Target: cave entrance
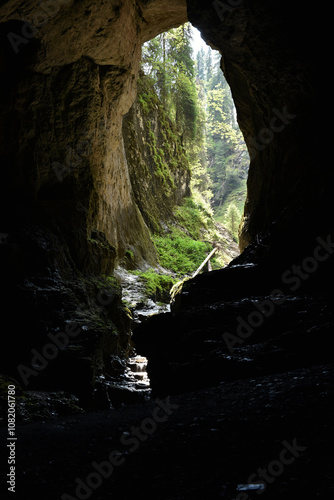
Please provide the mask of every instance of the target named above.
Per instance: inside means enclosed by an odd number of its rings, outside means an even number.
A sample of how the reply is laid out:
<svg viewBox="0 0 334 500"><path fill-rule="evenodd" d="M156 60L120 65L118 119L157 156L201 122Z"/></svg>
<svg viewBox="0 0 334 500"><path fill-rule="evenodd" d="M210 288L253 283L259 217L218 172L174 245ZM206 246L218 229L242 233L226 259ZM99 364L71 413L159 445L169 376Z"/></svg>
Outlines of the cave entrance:
<svg viewBox="0 0 334 500"><path fill-rule="evenodd" d="M123 121L123 133L131 181L137 205L150 231L159 259L160 267L152 269L137 269L133 266L133 248L128 250L122 267L114 272L123 288L123 298L133 315L134 324L140 323L151 315L170 311L170 300L182 285L183 280L194 276L197 272L208 271L224 267L239 254L238 239L238 230L246 197L246 186L249 163L248 152L237 122L235 106L230 89L220 68L220 53L211 49L202 39L199 33L189 22L180 27L161 34L143 45L137 100ZM136 359L132 358L130 362L131 368L137 369ZM142 364L136 376L142 377ZM150 188L143 189L143 183Z"/></svg>
<svg viewBox="0 0 334 500"><path fill-rule="evenodd" d="M191 196L185 196L185 202L190 210L191 203L211 216L213 223L220 234L215 236L222 241L224 257L214 259L213 269L223 267L239 254L238 243L238 231L246 199L249 156L243 136L238 126L236 110L230 88L220 67L220 53L212 49L203 40L198 30L188 22L180 27L161 34L143 45L140 82L145 80L144 88L139 84L139 100L148 110L150 106L149 95L156 94L156 105L164 108L164 121L171 120L175 127L174 134L181 142L191 174ZM159 160L159 148L158 155L153 147L153 156ZM206 233L203 240L210 241L210 236ZM150 131L158 136L159 132L156 128ZM193 226L196 218L192 213ZM169 141L173 142L173 138L169 137Z"/></svg>

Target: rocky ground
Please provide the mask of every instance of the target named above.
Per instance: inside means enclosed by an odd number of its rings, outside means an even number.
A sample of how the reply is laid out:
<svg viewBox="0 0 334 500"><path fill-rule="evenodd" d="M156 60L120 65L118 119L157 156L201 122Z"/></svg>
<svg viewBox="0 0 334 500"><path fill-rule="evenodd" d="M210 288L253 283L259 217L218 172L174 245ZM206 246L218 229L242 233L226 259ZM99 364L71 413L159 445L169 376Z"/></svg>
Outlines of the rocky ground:
<svg viewBox="0 0 334 500"><path fill-rule="evenodd" d="M106 499L129 500L135 498L167 500L177 500L197 498L239 500L257 498L258 494L267 499L331 498L334 492L332 477L333 465L333 416L334 375L332 364L318 364L289 371L226 382L199 391L158 398L141 404L121 407L117 409L71 416L34 423L18 425L16 431L16 494L10 498L61 499ZM3 451L6 445L7 429L1 429L1 446Z"/></svg>

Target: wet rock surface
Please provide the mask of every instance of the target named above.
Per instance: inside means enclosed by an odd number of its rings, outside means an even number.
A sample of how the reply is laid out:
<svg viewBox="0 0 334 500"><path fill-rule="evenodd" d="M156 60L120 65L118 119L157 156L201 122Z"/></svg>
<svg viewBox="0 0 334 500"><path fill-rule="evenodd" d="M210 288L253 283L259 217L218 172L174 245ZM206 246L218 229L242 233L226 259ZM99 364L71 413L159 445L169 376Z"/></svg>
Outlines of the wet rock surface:
<svg viewBox="0 0 334 500"><path fill-rule="evenodd" d="M132 314L134 323L141 323L141 321L150 316L170 311L170 306L166 303L158 303L147 297L144 284L137 275L132 274L125 269L119 267L114 271L114 275L122 287L122 299L130 309Z"/></svg>
<svg viewBox="0 0 334 500"><path fill-rule="evenodd" d="M107 395L105 404L105 408L118 408L125 405L129 405L137 403L142 403L150 399L151 392L150 383L147 372L147 359L141 356L137 355L133 352L126 362L122 361L122 370L115 376L108 376L108 375L101 380L101 385L102 393ZM101 405L100 409L104 409Z"/></svg>
<svg viewBox="0 0 334 500"><path fill-rule="evenodd" d="M130 328L131 321L122 303L121 289L114 278L91 274L85 275L73 270L71 256L61 236L55 237L50 231L30 225L10 234L0 245L1 260L0 266L3 279L0 286L3 320L10 327L12 348L8 351L2 350L0 357L1 372L16 379L25 390L42 391L64 391L75 395L80 401L79 407L95 409L95 380L102 374L116 375L119 371L114 369L113 363L114 357L126 358L129 354ZM99 252L95 256L99 260Z"/></svg>
<svg viewBox="0 0 334 500"><path fill-rule="evenodd" d="M176 299L172 312L151 318L135 329L133 338L137 349L149 359L148 372L154 394L171 394L208 386L222 380L232 380L242 377L246 378L276 371L283 371L332 360L331 353L334 320L332 311L333 297L324 290L316 294L301 285L297 293L292 294L280 279L278 274L254 265L240 265L201 275L185 283L182 291Z"/></svg>
<svg viewBox="0 0 334 500"><path fill-rule="evenodd" d="M281 273L260 273L257 266L239 264L228 269L199 276L186 284L172 312L156 316L140 323L135 330L136 348L149 359L148 374L152 382L153 396L148 388L140 387L145 361L141 358L131 361L132 371L124 376L124 361L115 357L110 361L115 378L110 375L101 380L101 403L106 403L105 410L17 425L17 498L22 499L31 494L38 499L78 498L85 496L102 500L109 498L124 500L138 496L149 499L178 500L198 498L237 500L257 498L259 493L270 500L305 498L325 499L332 496L334 491L332 481L334 433L333 419L334 376L331 349L333 318L331 294L311 294L309 288L301 287L298 294L290 294L282 285L280 293L272 294L281 284L273 278ZM232 341L232 353L222 335L239 333L242 343ZM261 317L253 312L262 313L263 318L257 327L254 323ZM5 440L7 430L3 429L0 436ZM253 283L254 295L248 293ZM115 402L110 410L111 398Z"/></svg>

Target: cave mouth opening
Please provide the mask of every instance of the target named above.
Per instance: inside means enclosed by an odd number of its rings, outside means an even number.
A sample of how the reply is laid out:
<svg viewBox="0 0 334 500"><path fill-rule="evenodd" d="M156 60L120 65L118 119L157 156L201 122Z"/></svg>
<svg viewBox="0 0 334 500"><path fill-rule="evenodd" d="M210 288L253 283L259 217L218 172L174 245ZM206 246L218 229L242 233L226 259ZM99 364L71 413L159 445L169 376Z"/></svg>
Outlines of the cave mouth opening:
<svg viewBox="0 0 334 500"><path fill-rule="evenodd" d="M221 55L219 51L212 48L203 40L200 33L191 23L187 22L179 27L165 32L143 44L142 51L140 78L151 80L152 86L165 110L167 116L175 124L188 160L191 173L191 198L209 212L215 222L222 225L230 234L231 243L239 244L239 227L242 220L247 193L247 182L250 159L243 135L238 125L236 109L231 91L221 68ZM229 260L225 257L224 267L240 253L238 246L236 251ZM139 86L139 99L143 99Z"/></svg>
<svg viewBox="0 0 334 500"><path fill-rule="evenodd" d="M224 253L224 257L208 261L198 272L222 268L239 255L238 240L238 229L241 221L246 198L249 157L247 148L237 122L237 114L231 91L220 67L221 54L205 43L201 37L200 32L188 22L178 28L164 32L143 44L138 86L137 105L142 108L142 114L148 123L149 135L153 141L150 151L152 157L163 156L162 145L158 145L161 134L171 140L174 133L181 144L191 171L191 195L182 200L183 208L182 215L185 219L185 212L192 220L192 224L204 222L195 210L199 204L210 216L214 223L223 228L219 236L224 238L228 232L227 246L233 245L234 252L229 248ZM210 253L211 248L206 249L196 267L183 273L182 278L194 276L205 259ZM147 360L135 349L134 357L130 359L130 367L138 371L141 378L141 365L136 364L136 357L147 365ZM159 254L162 250L167 253L165 237L152 235ZM127 295L126 282L130 279L133 283L133 276L128 276L126 269L119 269L120 276L123 280L123 288ZM172 249L180 255L197 249L187 247L186 236L184 245ZM145 315L147 307L134 308L135 323ZM157 124L157 115L163 126L170 122L174 127L165 134ZM148 272L140 274L148 286L153 285ZM166 235L170 246L175 233L169 227ZM181 270L165 264L162 258L162 266L170 271ZM170 311L170 306L166 304L167 310L155 310L154 315ZM129 295L127 302L132 303L133 297ZM160 162L156 162L156 168L161 169ZM172 150L178 150L175 143ZM186 228L187 237L190 227ZM162 112L156 110L163 108Z"/></svg>
<svg viewBox="0 0 334 500"><path fill-rule="evenodd" d="M135 200L141 214L150 231L150 236L158 257L156 263L136 262L136 246L128 246L123 260L118 263L114 273L122 287L126 304L132 311L135 323L151 315L170 311L170 303L177 286L182 285L182 280L194 277L197 273L221 269L227 265L240 254L238 243L238 230L244 208L249 161L247 149L237 123L236 110L229 86L220 67L220 53L212 49L204 42L195 28L188 22L178 27L162 33L143 44L136 99L132 107L123 118L123 135L128 167ZM143 179L149 179L150 189L142 190Z"/></svg>

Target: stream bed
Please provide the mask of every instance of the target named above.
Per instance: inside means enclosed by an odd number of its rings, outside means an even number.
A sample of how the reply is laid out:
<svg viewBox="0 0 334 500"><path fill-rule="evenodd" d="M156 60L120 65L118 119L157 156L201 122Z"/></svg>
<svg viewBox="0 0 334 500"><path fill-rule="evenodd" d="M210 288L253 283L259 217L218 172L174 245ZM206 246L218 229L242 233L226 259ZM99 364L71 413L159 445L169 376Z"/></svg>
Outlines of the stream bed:
<svg viewBox="0 0 334 500"><path fill-rule="evenodd" d="M147 373L147 358L140 355L140 353L134 352L134 356L130 357L127 363L127 370L120 380L106 382L109 386L109 394L111 394L111 398L117 405L118 395L121 404L136 402L141 399L149 399L151 391L150 386L150 382ZM138 324L150 316L170 311L170 304L157 303L152 299L147 297L145 293L145 286L138 276L120 267L114 271L114 275L122 288L122 297L132 314L134 324Z"/></svg>

